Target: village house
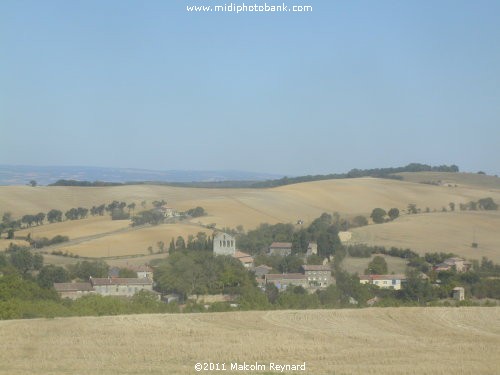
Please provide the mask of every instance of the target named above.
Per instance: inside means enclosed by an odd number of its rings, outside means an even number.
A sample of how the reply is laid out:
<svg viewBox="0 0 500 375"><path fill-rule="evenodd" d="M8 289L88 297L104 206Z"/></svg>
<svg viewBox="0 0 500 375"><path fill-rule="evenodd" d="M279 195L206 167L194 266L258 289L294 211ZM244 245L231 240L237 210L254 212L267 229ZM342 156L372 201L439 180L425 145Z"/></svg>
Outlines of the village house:
<svg viewBox="0 0 500 375"><path fill-rule="evenodd" d="M391 289L400 290L402 283L406 281L406 276L402 275L360 275L359 278L361 284L372 284L377 286L381 288L386 288Z"/></svg>
<svg viewBox="0 0 500 375"><path fill-rule="evenodd" d="M77 282L73 283L69 282L70 283L54 283L54 287L57 292L61 298L69 298L73 300L89 294L95 294L94 288L92 286L90 282Z"/></svg>
<svg viewBox="0 0 500 375"><path fill-rule="evenodd" d="M147 265L140 265L138 266L129 266L128 268L135 272L136 272L137 276L138 279L147 278L153 280L154 271L152 270L154 269Z"/></svg>
<svg viewBox="0 0 500 375"><path fill-rule="evenodd" d="M268 253L269 255L273 255L286 256L291 255L292 249L292 243L284 242L274 242L269 246Z"/></svg>
<svg viewBox="0 0 500 375"><path fill-rule="evenodd" d="M142 290L153 292L153 280L146 278L94 278L90 277L90 283L95 291L97 293L104 296L121 296L130 297Z"/></svg>
<svg viewBox="0 0 500 375"><path fill-rule="evenodd" d="M254 260L253 257L246 253L245 253L238 250L232 255L235 259L237 259L242 263L245 268L252 268L254 264Z"/></svg>
<svg viewBox="0 0 500 375"><path fill-rule="evenodd" d="M213 251L215 255L234 255L236 251L236 241L234 237L226 233L219 232L215 234L213 241Z"/></svg>
<svg viewBox="0 0 500 375"><path fill-rule="evenodd" d="M158 210L160 212L164 215L165 218L170 218L174 217L179 216L176 210L173 208L166 205L162 205Z"/></svg>
<svg viewBox="0 0 500 375"><path fill-rule="evenodd" d="M260 265L252 268L254 269L251 269L254 271L256 278L262 278L272 270L272 267L265 265Z"/></svg>
<svg viewBox="0 0 500 375"><path fill-rule="evenodd" d="M453 269L454 269L459 273L465 272L469 271L472 265L472 263L465 260L465 259L457 257L453 257L445 260L441 263L433 267L433 270L438 272L441 271L449 271Z"/></svg>
<svg viewBox="0 0 500 375"><path fill-rule="evenodd" d="M280 291L284 290L288 287L293 285L294 286L301 286L307 289L308 285L308 281L307 276L301 273L287 273L283 274L269 274L265 275L265 283L267 284L271 283L275 285Z"/></svg>
<svg viewBox="0 0 500 375"><path fill-rule="evenodd" d="M310 287L315 287L326 288L332 283L331 270L330 266L326 265L304 265L302 266L305 276L307 277L308 281Z"/></svg>

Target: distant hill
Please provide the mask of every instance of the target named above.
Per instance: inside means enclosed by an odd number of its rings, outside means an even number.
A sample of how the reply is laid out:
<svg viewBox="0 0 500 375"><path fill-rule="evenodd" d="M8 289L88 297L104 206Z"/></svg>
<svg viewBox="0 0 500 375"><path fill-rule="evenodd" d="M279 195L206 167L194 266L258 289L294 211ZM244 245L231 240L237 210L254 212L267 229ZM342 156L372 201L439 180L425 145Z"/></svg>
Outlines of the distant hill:
<svg viewBox="0 0 500 375"><path fill-rule="evenodd" d="M47 185L52 184L59 180L90 181L102 181L114 183L142 182L147 181L177 183L188 183L193 182L198 183L211 184L224 181L251 181L253 182L272 179L281 178L283 175L237 171L186 171L178 170L160 171L141 169L119 168L110 168L79 166L28 166L0 165L0 185L26 185L33 179L40 185Z"/></svg>
<svg viewBox="0 0 500 375"><path fill-rule="evenodd" d="M391 179L402 180L402 176L397 175L398 173L409 172L449 172L454 173L459 172L459 167L455 165L449 165L433 166L417 163L411 163L402 167L377 168L371 169L353 169L346 173L321 175L312 175L293 177L285 177L278 179L256 182L250 187L261 188L275 187L299 183L326 180L353 178L366 177L387 178Z"/></svg>

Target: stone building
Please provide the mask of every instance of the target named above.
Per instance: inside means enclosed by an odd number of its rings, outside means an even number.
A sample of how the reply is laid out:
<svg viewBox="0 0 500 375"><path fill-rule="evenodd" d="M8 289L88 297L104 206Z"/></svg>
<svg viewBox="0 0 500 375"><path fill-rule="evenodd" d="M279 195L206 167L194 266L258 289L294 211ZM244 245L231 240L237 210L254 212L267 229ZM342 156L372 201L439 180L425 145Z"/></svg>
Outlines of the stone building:
<svg viewBox="0 0 500 375"><path fill-rule="evenodd" d="M234 237L226 233L220 232L214 236L213 245L213 251L215 255L234 255L236 251L236 242Z"/></svg>

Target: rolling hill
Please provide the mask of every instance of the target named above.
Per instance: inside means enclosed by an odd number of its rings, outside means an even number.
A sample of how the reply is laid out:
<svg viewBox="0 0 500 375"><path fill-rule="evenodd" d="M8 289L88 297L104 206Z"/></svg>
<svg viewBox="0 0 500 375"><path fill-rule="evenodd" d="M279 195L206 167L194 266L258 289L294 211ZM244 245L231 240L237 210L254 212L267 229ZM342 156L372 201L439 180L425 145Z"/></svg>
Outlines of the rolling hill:
<svg viewBox="0 0 500 375"><path fill-rule="evenodd" d="M364 178L318 181L289 185L267 189L212 189L143 185L104 187L48 187L0 186L0 213L12 212L15 217L47 211L53 208L64 210L74 207L89 207L116 200L136 203L139 212L141 201L166 200L170 206L182 211L198 206L203 206L209 214L178 226L162 225L154 229L145 228L130 232L125 230L128 225L126 221L113 222L107 218L93 218L29 228L19 234L51 237L56 234L67 235L73 240L86 236L85 241L69 246L64 245L65 250L82 255L93 256L100 254L143 254L147 247L161 241L168 243L172 237L179 235L186 236L208 230L198 225L216 223L218 228L242 225L247 230L254 228L261 223L295 222L301 218L306 226L323 212L338 212L346 218L361 214L368 217L374 207L390 208L398 207L403 215L394 222L360 228L354 231L353 240L376 244L415 248L420 251L449 251L479 258L484 255L496 260L500 259L500 234L494 229L500 221L500 212L455 212L437 213L450 202L457 204L491 196L496 202L500 202L500 190L492 188L490 178L484 187L476 180L489 176L475 175L474 183L465 184L472 178L466 174L451 174L439 172L433 177L443 180L443 176L454 175L457 182L461 176L466 179L456 185L434 185L386 179ZM423 210L428 207L431 212L427 214L404 215L404 210L411 202ZM475 230L481 247L472 254L468 251ZM6 240L1 240L0 248L6 246Z"/></svg>

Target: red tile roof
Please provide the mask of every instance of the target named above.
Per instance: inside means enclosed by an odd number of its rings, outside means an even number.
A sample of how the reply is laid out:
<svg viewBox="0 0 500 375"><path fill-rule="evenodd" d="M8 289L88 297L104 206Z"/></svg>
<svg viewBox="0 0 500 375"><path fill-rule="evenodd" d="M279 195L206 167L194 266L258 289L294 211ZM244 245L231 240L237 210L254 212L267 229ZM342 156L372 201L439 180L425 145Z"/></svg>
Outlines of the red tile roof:
<svg viewBox="0 0 500 375"><path fill-rule="evenodd" d="M90 278L90 281L93 286L110 285L150 285L153 283L151 279L145 278L94 278Z"/></svg>
<svg viewBox="0 0 500 375"><path fill-rule="evenodd" d="M92 286L89 282L81 282L77 283L54 283L54 287L57 292L68 292L87 291L92 291L94 290Z"/></svg>

